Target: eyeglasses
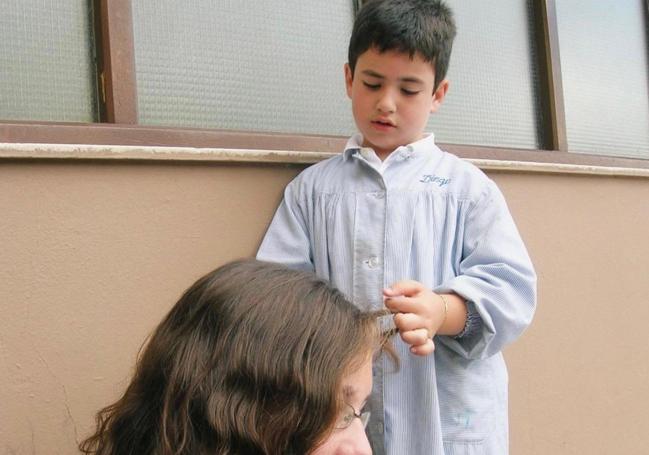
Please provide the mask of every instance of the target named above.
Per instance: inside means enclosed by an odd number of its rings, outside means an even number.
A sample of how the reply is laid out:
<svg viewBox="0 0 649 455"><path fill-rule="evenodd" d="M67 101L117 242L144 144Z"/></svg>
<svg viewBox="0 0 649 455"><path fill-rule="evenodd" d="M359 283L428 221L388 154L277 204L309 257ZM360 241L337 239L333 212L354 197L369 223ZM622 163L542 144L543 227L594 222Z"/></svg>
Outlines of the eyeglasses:
<svg viewBox="0 0 649 455"><path fill-rule="evenodd" d="M370 412L365 412L357 413L353 407L346 403L341 414L336 422L335 429L345 429L349 427L352 423L355 418L359 418L364 428L367 426L370 416Z"/></svg>

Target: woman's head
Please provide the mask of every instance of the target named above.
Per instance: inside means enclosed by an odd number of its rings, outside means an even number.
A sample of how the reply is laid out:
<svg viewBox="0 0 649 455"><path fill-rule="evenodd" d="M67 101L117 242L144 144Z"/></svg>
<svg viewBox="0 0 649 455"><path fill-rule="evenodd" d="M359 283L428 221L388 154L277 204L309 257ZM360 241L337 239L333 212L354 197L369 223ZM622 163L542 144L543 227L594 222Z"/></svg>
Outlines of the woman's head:
<svg viewBox="0 0 649 455"><path fill-rule="evenodd" d="M100 454L272 454L334 453L328 449L336 437L351 436L361 423L354 423L344 430L334 430L346 402L357 407L365 400L371 386L371 354L381 344L375 316L359 311L339 292L309 273L290 270L282 266L245 259L228 264L204 276L188 289L156 329L141 356L128 389L119 401L99 412L97 433L82 444L82 451Z"/></svg>

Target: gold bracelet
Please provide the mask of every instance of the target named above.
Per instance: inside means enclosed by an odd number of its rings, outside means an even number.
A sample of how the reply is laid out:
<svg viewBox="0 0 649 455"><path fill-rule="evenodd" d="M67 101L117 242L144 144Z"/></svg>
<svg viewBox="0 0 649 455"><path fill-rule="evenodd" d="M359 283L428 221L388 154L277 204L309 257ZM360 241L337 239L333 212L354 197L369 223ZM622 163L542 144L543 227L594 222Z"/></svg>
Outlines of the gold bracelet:
<svg viewBox="0 0 649 455"><path fill-rule="evenodd" d="M438 294L442 301L444 305L444 319L442 323L443 325L445 321L446 321L448 313L448 305L447 301L443 295L442 294Z"/></svg>

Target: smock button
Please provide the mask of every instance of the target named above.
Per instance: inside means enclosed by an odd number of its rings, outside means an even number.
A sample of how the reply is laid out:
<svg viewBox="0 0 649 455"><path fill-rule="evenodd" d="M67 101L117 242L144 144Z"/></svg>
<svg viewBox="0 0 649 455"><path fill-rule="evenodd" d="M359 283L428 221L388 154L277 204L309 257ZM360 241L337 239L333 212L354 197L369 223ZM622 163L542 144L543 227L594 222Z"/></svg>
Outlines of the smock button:
<svg viewBox="0 0 649 455"><path fill-rule="evenodd" d="M378 266L379 265L379 261L378 257L374 256L372 256L366 261L369 268L374 268Z"/></svg>

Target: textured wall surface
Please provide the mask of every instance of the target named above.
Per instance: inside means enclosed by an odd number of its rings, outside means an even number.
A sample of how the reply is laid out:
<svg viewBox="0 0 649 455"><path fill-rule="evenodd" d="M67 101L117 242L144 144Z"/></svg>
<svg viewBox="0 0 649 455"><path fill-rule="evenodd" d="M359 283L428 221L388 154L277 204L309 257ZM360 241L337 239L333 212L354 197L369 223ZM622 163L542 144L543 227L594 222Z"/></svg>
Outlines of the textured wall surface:
<svg viewBox="0 0 649 455"><path fill-rule="evenodd" d="M198 164L32 162L0 160L0 402L0 454L75 454L75 444L92 430L94 412L118 397L127 381L137 352L147 335L186 287L203 273L228 260L253 254L281 195L281 189L298 168L285 166ZM507 352L511 383L511 437L513 454L582 454L641 453L649 444L649 427L645 407L649 397L649 344L645 341L649 288L649 179L501 173L491 173L504 191L539 272L540 302L534 325Z"/></svg>

